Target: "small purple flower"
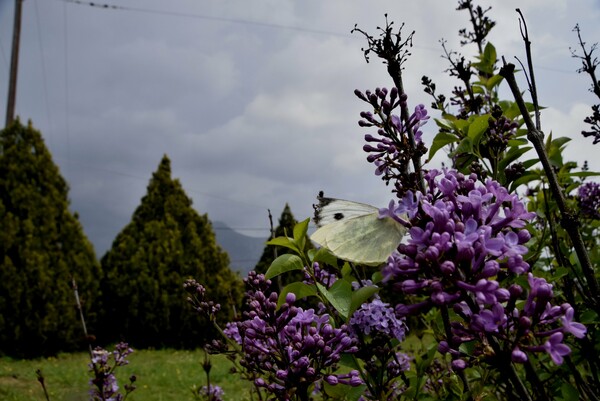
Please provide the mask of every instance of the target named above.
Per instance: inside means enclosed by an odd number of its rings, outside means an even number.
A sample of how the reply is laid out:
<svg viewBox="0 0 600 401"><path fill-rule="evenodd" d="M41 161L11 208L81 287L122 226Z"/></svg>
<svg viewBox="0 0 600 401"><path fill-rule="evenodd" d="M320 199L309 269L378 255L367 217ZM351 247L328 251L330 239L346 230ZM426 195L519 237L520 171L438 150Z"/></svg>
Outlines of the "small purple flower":
<svg viewBox="0 0 600 401"><path fill-rule="evenodd" d="M200 396L205 398L210 401L223 401L223 398L224 392L220 386L211 384L210 387L204 386L203 386L199 389L198 393Z"/></svg>
<svg viewBox="0 0 600 401"><path fill-rule="evenodd" d="M478 330L482 330L486 332L497 332L500 327L504 327L507 321L507 318L505 314L504 307L499 303L495 303L491 309L484 309L478 314L472 317L471 325Z"/></svg>
<svg viewBox="0 0 600 401"><path fill-rule="evenodd" d="M569 355L571 352L570 348L566 345L562 343L563 337L563 333L558 332L551 335L547 341L543 345L543 347L550 356L555 364L561 365L563 361L563 357Z"/></svg>
<svg viewBox="0 0 600 401"><path fill-rule="evenodd" d="M587 330L583 324L573 321L574 313L574 309L569 305L565 313L560 319L562 323L564 331L572 334L578 338L583 338Z"/></svg>

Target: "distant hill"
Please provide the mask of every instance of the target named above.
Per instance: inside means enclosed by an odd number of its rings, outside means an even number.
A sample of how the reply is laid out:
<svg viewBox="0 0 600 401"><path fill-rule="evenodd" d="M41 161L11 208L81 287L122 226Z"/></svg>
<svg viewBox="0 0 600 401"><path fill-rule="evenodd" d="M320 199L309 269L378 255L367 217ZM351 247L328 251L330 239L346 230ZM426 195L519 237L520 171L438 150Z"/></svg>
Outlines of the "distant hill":
<svg viewBox="0 0 600 401"><path fill-rule="evenodd" d="M216 221L212 223L216 237L217 243L229 254L231 269L239 272L244 278L249 271L253 269L259 260L265 245L267 238L260 238L247 236L239 233L228 227L225 223Z"/></svg>

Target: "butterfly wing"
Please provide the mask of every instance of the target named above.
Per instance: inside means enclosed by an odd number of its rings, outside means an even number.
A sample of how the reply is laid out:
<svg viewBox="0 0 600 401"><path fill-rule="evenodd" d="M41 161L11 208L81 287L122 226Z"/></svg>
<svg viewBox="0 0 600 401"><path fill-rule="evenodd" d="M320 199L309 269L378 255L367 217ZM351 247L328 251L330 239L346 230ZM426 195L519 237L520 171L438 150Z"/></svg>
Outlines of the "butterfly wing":
<svg viewBox="0 0 600 401"><path fill-rule="evenodd" d="M331 199L327 204L317 206L315 220L323 225L310 237L313 241L327 248L338 258L357 263L371 265L377 265L386 261L389 256L399 245L406 230L400 223L388 217L382 219L378 218L378 209L372 206L360 203Z"/></svg>
<svg viewBox="0 0 600 401"><path fill-rule="evenodd" d="M314 206L315 212L314 221L319 227L349 219L379 212L376 207L367 204L339 199L322 197L324 196L318 196L319 204Z"/></svg>

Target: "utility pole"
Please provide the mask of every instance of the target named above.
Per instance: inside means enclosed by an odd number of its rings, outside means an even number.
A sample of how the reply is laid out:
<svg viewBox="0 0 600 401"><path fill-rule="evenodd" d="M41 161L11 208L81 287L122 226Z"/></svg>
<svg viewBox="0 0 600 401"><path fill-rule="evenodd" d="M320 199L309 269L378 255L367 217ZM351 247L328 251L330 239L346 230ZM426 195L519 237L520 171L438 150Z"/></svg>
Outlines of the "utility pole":
<svg viewBox="0 0 600 401"><path fill-rule="evenodd" d="M11 59L9 86L7 105L6 124L7 127L14 119L16 98L17 74L18 68L19 48L20 40L21 22L22 6L23 0L15 0L15 12L13 30L13 35Z"/></svg>

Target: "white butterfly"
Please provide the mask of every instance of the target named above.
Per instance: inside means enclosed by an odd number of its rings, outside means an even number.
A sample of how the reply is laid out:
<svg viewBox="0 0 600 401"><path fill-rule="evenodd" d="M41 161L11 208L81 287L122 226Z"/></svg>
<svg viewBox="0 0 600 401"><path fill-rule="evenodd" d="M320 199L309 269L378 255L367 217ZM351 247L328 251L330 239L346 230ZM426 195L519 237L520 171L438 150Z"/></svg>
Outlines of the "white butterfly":
<svg viewBox="0 0 600 401"><path fill-rule="evenodd" d="M407 230L402 224L390 217L379 218L379 209L367 204L332 198L324 198L322 192L318 196L319 204L314 206L315 210L314 220L319 228L311 235L311 240L328 249L338 258L359 264L376 265L383 263L398 246Z"/></svg>

